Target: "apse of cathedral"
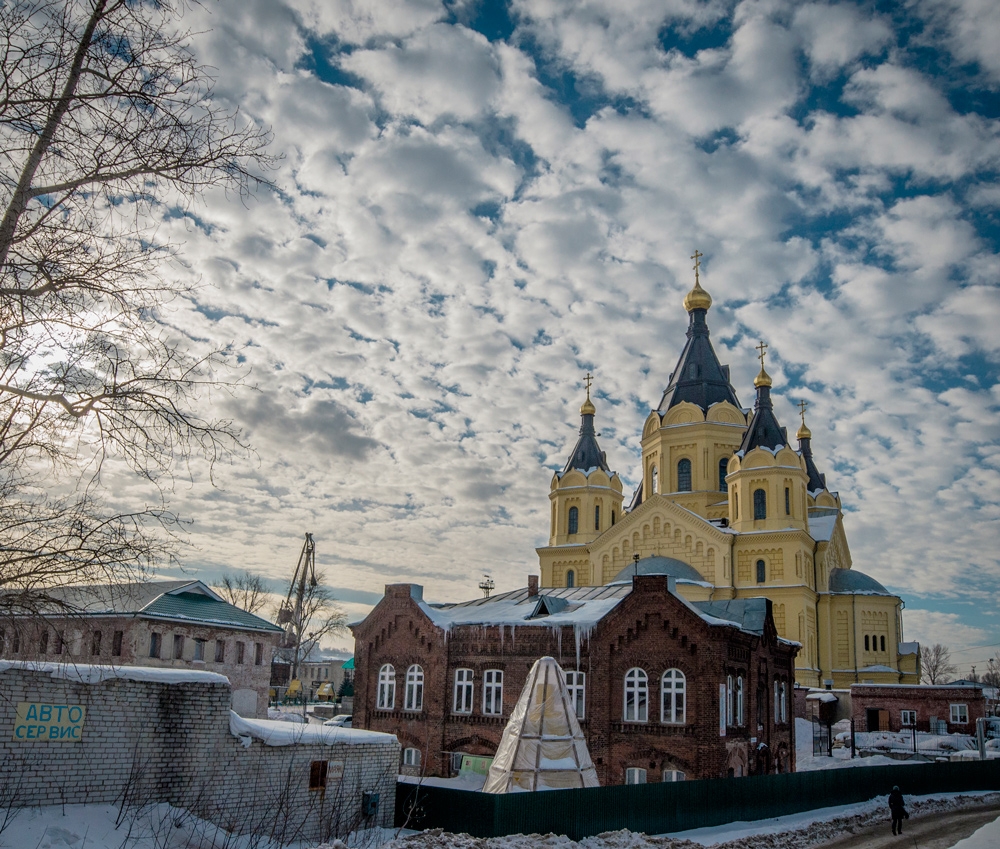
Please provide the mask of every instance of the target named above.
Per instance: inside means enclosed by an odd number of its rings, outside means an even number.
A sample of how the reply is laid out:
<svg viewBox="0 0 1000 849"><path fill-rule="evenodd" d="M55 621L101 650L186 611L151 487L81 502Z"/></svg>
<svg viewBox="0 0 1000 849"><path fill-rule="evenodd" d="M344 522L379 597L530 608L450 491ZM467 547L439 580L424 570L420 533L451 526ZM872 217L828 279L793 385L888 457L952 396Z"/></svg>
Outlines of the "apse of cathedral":
<svg viewBox="0 0 1000 849"><path fill-rule="evenodd" d="M695 284L682 303L689 315L685 345L658 406L650 411L641 432L642 482L627 503L619 475L612 471L598 441L595 425L597 411L590 395L591 375L587 375L579 438L564 468L552 476L549 545L538 549L542 587L595 586L632 580L634 574L668 574L675 578L678 592L690 601L717 601L763 596L771 599L778 635L802 644L796 662L796 681L803 686L840 688L855 683L919 683L919 645L903 641L902 600L852 564L839 493L830 490L815 460L804 400L800 405L801 420L794 448L775 414L771 398L772 380L765 368L767 344L758 345L760 370L754 381L753 409L741 406L727 366L720 363L711 342L707 318L713 300L700 283L699 252L695 252Z"/></svg>

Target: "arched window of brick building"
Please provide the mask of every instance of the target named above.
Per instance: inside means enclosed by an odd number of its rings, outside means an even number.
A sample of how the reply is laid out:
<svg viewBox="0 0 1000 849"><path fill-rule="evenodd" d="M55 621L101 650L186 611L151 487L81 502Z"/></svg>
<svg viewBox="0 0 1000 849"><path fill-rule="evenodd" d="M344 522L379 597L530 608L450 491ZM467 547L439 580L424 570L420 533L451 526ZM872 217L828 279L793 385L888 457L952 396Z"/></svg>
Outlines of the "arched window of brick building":
<svg viewBox="0 0 1000 849"><path fill-rule="evenodd" d="M637 668L632 668L626 673L624 685L624 701L623 720L627 722L648 722L648 677L644 670Z"/></svg>
<svg viewBox="0 0 1000 849"><path fill-rule="evenodd" d="M412 665L407 669L404 705L404 710L418 712L422 710L423 705L424 674L421 666L417 665Z"/></svg>
<svg viewBox="0 0 1000 849"><path fill-rule="evenodd" d="M686 720L686 680L682 671L678 669L669 669L663 673L661 681L661 722L683 724Z"/></svg>
<svg viewBox="0 0 1000 849"><path fill-rule="evenodd" d="M390 664L385 664L380 668L378 682L378 688L377 709L384 710L393 710L395 697L395 672L394 667Z"/></svg>

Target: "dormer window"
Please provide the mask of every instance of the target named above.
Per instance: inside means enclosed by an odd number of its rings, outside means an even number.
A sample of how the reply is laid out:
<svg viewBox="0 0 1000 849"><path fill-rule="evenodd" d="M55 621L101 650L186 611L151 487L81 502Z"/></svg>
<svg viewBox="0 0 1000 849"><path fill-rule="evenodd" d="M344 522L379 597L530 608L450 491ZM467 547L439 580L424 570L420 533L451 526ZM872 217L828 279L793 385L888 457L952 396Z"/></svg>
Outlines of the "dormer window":
<svg viewBox="0 0 1000 849"><path fill-rule="evenodd" d="M767 512L766 497L766 491L763 489L755 489L753 495L754 520L761 520L766 519Z"/></svg>
<svg viewBox="0 0 1000 849"><path fill-rule="evenodd" d="M678 491L683 492L688 492L692 491L692 470L691 461L685 458L680 460L677 465L678 487Z"/></svg>

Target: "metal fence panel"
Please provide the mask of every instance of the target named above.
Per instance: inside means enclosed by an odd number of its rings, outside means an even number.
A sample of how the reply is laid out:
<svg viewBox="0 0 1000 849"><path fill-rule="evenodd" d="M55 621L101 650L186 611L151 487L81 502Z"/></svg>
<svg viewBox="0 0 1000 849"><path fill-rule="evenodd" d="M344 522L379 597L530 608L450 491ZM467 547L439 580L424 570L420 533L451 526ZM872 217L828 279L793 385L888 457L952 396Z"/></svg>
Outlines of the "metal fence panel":
<svg viewBox="0 0 1000 849"><path fill-rule="evenodd" d="M483 837L552 832L576 839L618 829L657 834L786 815L819 808L855 803L886 796L894 785L899 785L906 796L978 790L1000 790L1000 760L982 762L944 763L850 768L734 779L719 779L495 795L402 783L398 785L396 824L416 828L441 828L446 831Z"/></svg>

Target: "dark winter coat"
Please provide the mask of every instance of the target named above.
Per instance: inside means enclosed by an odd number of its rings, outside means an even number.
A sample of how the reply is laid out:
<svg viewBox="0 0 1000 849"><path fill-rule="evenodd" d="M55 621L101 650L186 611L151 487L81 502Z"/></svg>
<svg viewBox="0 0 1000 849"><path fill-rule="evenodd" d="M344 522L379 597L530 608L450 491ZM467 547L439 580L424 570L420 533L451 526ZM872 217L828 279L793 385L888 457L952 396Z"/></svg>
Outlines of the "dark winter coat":
<svg viewBox="0 0 1000 849"><path fill-rule="evenodd" d="M891 813L897 817L902 817L905 813L905 809L904 799L902 794L899 790L894 790L889 794L888 803Z"/></svg>

